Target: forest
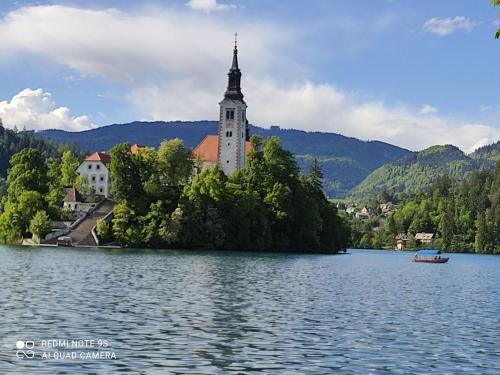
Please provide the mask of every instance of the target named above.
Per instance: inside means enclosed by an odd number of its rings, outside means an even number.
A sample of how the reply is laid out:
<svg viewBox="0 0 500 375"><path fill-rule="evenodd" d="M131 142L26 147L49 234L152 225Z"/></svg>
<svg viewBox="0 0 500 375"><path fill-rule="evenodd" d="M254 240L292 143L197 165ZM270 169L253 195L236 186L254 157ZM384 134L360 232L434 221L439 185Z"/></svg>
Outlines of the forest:
<svg viewBox="0 0 500 375"><path fill-rule="evenodd" d="M336 205L328 201L323 192L323 174L317 161L313 163L307 176L302 175L292 153L283 148L279 139L274 137L265 140L258 136L252 136L254 150L249 154L248 167L228 177L218 168L202 170L193 176L197 161L192 158L191 150L178 139L163 141L158 149L144 148L133 154L128 143L119 144L112 148L109 167L112 181L112 194L117 203L111 222L98 221L96 230L102 242L135 247L238 250L306 251L335 253L346 248L350 240L350 231L347 221L339 216ZM22 239L32 236L40 239L51 230L51 222L71 215L63 208L64 186L74 185L83 195L92 195L87 182L75 172L80 162L80 157L69 149L52 157L45 157L42 151L32 148L25 148L11 157L6 187L2 195L0 207L0 243L20 243Z"/></svg>
<svg viewBox="0 0 500 375"><path fill-rule="evenodd" d="M162 142L158 150L143 148L136 154L131 154L129 145L125 143L115 146L111 151L112 192L118 202L110 225L102 221L98 225L98 233L101 238L119 243L124 246L201 249L242 250L312 251L336 253L349 245L350 233L347 222L338 215L336 206L328 201L322 191L323 176L317 162L312 165L308 176L302 176L292 154L283 148L279 139L274 136L265 140L258 136L252 136L253 151L249 154L247 167L228 177L219 168L205 169L192 178L193 163L190 151L180 140L176 139Z"/></svg>
<svg viewBox="0 0 500 375"><path fill-rule="evenodd" d="M409 247L416 247L414 235L419 232L436 233L436 238L431 245L447 252L467 252L500 254L500 162L497 162L495 169L484 169L474 172L461 182L446 176L439 178L426 193L415 194L406 198L399 205L397 211L389 215L383 222L377 215L365 221L352 220L353 242L355 247L372 248L394 247L394 237L401 232L409 235Z"/></svg>

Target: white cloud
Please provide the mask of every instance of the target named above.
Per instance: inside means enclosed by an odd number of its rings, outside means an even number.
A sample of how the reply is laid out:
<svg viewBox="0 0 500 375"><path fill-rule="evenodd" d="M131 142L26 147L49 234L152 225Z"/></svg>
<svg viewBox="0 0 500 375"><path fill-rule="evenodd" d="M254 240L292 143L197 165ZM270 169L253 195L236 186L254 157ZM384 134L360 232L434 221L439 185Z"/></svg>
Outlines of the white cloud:
<svg viewBox="0 0 500 375"><path fill-rule="evenodd" d="M435 107L427 104L423 104L420 110L420 114L431 114L436 113L438 112L438 108Z"/></svg>
<svg viewBox="0 0 500 375"><path fill-rule="evenodd" d="M389 105L371 98L340 90L331 84L314 83L307 80L307 70L288 54L301 43L300 34L281 25L272 25L251 19L245 21L224 16L224 23L216 14L209 17L193 12L171 9L135 10L133 14L114 10L86 10L62 6L38 6L19 9L7 15L0 23L0 43L3 53L22 56L40 55L74 70L76 76L92 76L121 83L126 96L145 120L187 120L216 119L218 115L218 103L222 97L226 83L226 74L231 61L233 30L240 32L240 66L243 73L242 86L249 108L248 117L255 125L266 126L273 124L288 128L334 132L363 139L380 140L412 149L420 149L431 145L452 143L469 152L480 143L497 141L500 137L500 129L484 124L440 116L429 106L423 113L404 105Z"/></svg>
<svg viewBox="0 0 500 375"><path fill-rule="evenodd" d="M187 4L191 9L195 10L208 12L215 11L220 11L227 10L233 8L235 8L235 5L231 4L221 4L216 1L218 0L189 0Z"/></svg>
<svg viewBox="0 0 500 375"><path fill-rule="evenodd" d="M432 18L426 21L422 27L423 31L435 34L441 36L446 36L455 32L456 31L461 31L470 32L481 23L477 22L474 22L468 18L463 16L457 16L452 18L451 17L445 18Z"/></svg>
<svg viewBox="0 0 500 375"><path fill-rule="evenodd" d="M16 127L20 130L24 128L28 130L57 129L76 131L86 130L95 127L87 116L72 116L68 107L57 107L52 98L51 94L40 89L34 90L27 88L17 94L9 101L4 101L0 102L0 116L5 127L12 128Z"/></svg>
<svg viewBox="0 0 500 375"><path fill-rule="evenodd" d="M484 113L490 111L493 107L490 105L480 105L479 109L480 113Z"/></svg>
<svg viewBox="0 0 500 375"><path fill-rule="evenodd" d="M478 123L473 123L436 116L433 112L422 114L403 106L388 106L378 101L370 101L351 93L344 92L330 85L319 85L307 82L293 86L281 85L271 79L249 76L244 79L243 86L246 101L249 106L248 115L251 122L259 126L279 125L285 128L332 132L367 140L380 140L414 150L418 150L437 144L454 144L468 153L483 145L495 142L500 139L500 129ZM154 85L139 89L131 94L130 100L144 110L150 120L179 119L189 120L212 119L217 116L217 101L221 99L222 91L208 92L197 87L195 82L187 80L168 83L161 87ZM189 92L191 101L187 101L178 92Z"/></svg>

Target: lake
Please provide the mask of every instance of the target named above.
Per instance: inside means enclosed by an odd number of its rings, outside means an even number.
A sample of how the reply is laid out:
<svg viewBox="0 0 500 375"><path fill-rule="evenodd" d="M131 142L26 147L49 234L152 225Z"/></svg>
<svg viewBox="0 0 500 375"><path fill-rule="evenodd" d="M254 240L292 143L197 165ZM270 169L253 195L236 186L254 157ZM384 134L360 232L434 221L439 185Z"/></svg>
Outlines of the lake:
<svg viewBox="0 0 500 375"><path fill-rule="evenodd" d="M500 359L500 257L462 254L452 254L448 264L418 264L411 262L412 253L366 250L349 250L350 254L337 256L266 253L129 250L101 250L66 248L25 248L0 246L0 373L9 374L143 374L333 374L498 374Z"/></svg>

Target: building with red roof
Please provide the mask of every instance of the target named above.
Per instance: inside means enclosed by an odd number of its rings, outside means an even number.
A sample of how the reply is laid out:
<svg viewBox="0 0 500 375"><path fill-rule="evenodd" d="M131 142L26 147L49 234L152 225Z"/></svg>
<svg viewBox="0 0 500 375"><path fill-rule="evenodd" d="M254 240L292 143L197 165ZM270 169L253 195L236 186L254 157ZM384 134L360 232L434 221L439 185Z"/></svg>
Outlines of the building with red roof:
<svg viewBox="0 0 500 375"><path fill-rule="evenodd" d="M207 135L201 142L201 143L197 145L193 151L193 155L198 164L200 170L214 167L218 164L219 156L218 158L219 144L219 135ZM247 141L245 143L245 156L252 150L252 146L251 142Z"/></svg>
<svg viewBox="0 0 500 375"><path fill-rule="evenodd" d="M88 156L84 160L77 170L80 176L86 177L90 185L98 195L101 195L105 197L109 197L111 184L110 177L110 172L107 165L111 162L111 156L105 152L96 152Z"/></svg>
<svg viewBox="0 0 500 375"><path fill-rule="evenodd" d="M208 135L202 141L193 151L194 157L200 162L197 170L218 165L227 175L231 175L235 171L246 167L247 153L251 150L251 145L249 141L249 126L246 114L247 107L241 88L241 73L238 63L238 49L235 41L232 64L228 74L228 85L223 99L219 104L220 110L218 135Z"/></svg>

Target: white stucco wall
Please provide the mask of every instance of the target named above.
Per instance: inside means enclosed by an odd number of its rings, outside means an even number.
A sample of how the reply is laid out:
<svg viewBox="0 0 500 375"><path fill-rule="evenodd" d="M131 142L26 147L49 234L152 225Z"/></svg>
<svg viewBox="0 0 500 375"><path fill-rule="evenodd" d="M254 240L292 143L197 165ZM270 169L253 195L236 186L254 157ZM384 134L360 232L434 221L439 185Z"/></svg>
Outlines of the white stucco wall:
<svg viewBox="0 0 500 375"><path fill-rule="evenodd" d="M96 194L101 195L107 197L110 195L110 174L108 169L105 164L99 161L83 161L83 163L78 167L77 172L80 174L78 175L87 177L89 183L95 190Z"/></svg>
<svg viewBox="0 0 500 375"><path fill-rule="evenodd" d="M228 176L232 174L235 170L245 167L245 138L246 110L247 106L243 102L226 99L219 103L220 107L219 130L219 149L218 153L219 165ZM229 110L234 110L234 119L227 119L226 112ZM229 136L227 132L231 132Z"/></svg>

